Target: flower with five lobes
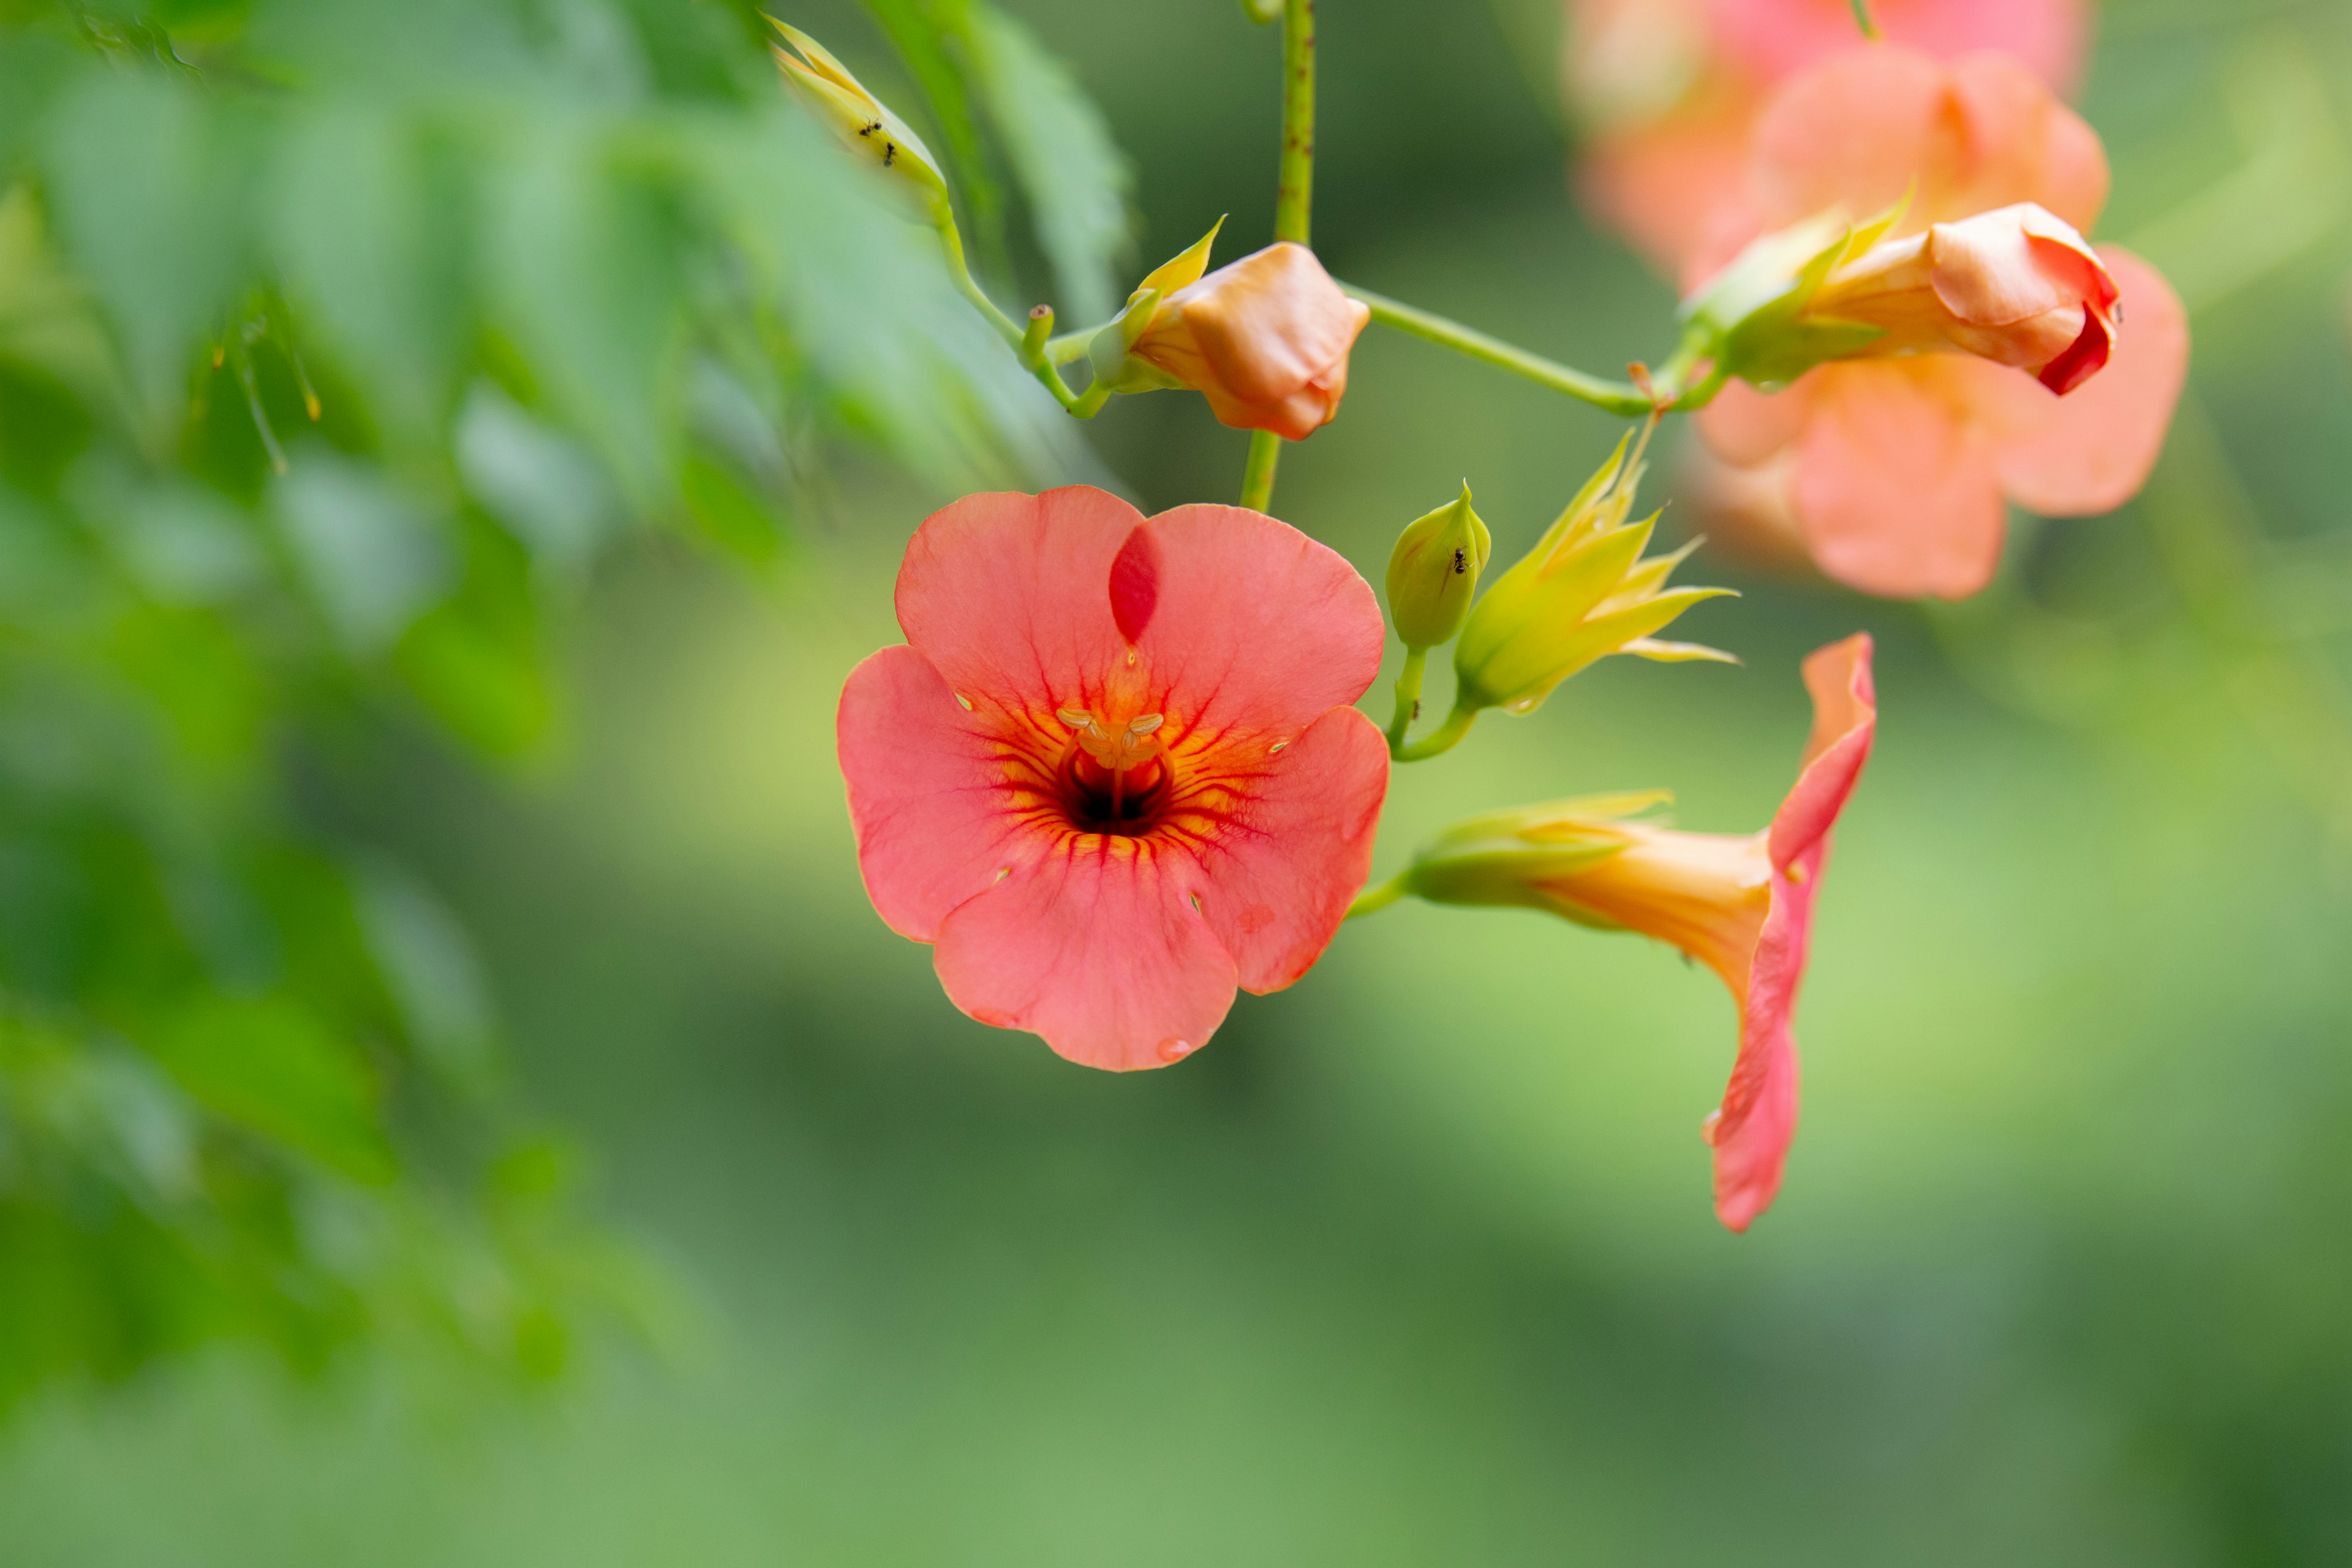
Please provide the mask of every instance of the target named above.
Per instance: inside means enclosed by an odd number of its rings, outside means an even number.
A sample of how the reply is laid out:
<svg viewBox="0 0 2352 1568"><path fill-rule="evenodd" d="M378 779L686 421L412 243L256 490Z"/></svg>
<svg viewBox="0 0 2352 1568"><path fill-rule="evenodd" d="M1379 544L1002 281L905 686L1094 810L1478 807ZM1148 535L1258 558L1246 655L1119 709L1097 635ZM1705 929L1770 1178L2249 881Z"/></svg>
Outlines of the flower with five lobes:
<svg viewBox="0 0 2352 1568"><path fill-rule="evenodd" d="M1292 441L1302 440L1334 417L1345 391L1351 346L1370 319L1370 308L1342 292L1307 247L1284 240L1203 276L1215 226L1200 241L1146 277L1118 318L1097 334L1092 350L1096 373L1115 393L1188 386L1203 394L1218 421L1231 427L1268 430Z"/></svg>
<svg viewBox="0 0 2352 1568"><path fill-rule="evenodd" d="M832 55L810 37L772 16L767 19L790 44L797 56L779 45L771 48L786 80L842 141L882 167L919 187L934 203L946 201L946 185L937 161L912 130L868 90Z"/></svg>
<svg viewBox="0 0 2352 1568"><path fill-rule="evenodd" d="M1672 571L1696 547L1696 541L1668 555L1643 559L1657 516L1628 521L1643 468L1639 452L1628 454L1629 435L1573 499L1528 555L1504 573L1475 604L1455 647L1456 719L1492 706L1524 714L1539 705L1561 681L1607 655L1628 654L1660 661L1703 659L1734 662L1729 655L1699 645L1655 640L1654 635L1697 602L1731 594L1730 589L1666 586Z"/></svg>
<svg viewBox="0 0 2352 1568"><path fill-rule="evenodd" d="M1371 589L1343 558L1283 522L1243 508L1192 504L1148 518L1103 490L1076 486L1043 493L971 495L929 518L908 546L896 603L908 642L873 654L850 675L838 709L838 746L864 881L879 915L900 935L935 945L934 967L950 1001L983 1024L1034 1031L1066 1058L1113 1070L1155 1068L1182 1058L1210 1039L1241 986L1259 994L1289 986L1320 956L1365 879L1390 763L1381 733L1350 705L1379 671L1385 633Z"/></svg>
<svg viewBox="0 0 2352 1568"><path fill-rule="evenodd" d="M1748 837L1691 833L1631 818L1665 797L1659 794L1572 800L1486 815L1461 823L1423 848L1400 879L1403 890L1441 904L1534 907L1598 929L1634 931L1671 943L1713 970L1729 988L1742 1014L1737 1058L1721 1106L1703 1126L1714 1153L1716 1213L1728 1228L1742 1232L1774 1201L1798 1116L1798 1064L1792 1025L1797 993L1808 960L1814 905L1833 826L1869 756L1876 719L1869 637L1862 634L1816 652L1803 665L1815 717L1799 779L1767 830Z"/></svg>
<svg viewBox="0 0 2352 1568"><path fill-rule="evenodd" d="M2135 495L2153 467L2185 378L2189 342L2183 306L2156 269L2124 249L2083 242L2107 195L2108 164L2095 132L2027 71L1998 55L1972 55L1950 65L1884 44L1843 54L1785 83L1756 125L1743 219L1747 233L1795 231L1822 213L1875 211L1910 196L1892 234L1827 273L1820 311L1842 319L1862 357L1804 369L1805 353L1776 367L1764 353L1740 370L1738 354L1799 332L1785 321L1733 345L1731 366L1745 375L1802 371L1771 395L1733 382L1696 419L1711 456L1744 474L1715 488L1741 498L1727 520L1797 542L1829 577L1880 596L1962 598L1984 587L1999 562L2009 501L2053 518L2105 513ZM1706 286L1694 304L1733 320L1717 286ZM1941 345L1967 353L1887 354L1886 350ZM1753 268L1754 251L1731 274Z"/></svg>

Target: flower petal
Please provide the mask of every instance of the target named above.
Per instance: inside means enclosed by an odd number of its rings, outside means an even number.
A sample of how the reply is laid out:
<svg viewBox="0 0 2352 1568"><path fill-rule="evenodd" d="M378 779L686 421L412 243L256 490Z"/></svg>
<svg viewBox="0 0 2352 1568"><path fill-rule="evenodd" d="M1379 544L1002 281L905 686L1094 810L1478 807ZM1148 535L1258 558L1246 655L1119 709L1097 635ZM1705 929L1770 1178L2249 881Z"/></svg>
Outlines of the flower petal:
<svg viewBox="0 0 2352 1568"><path fill-rule="evenodd" d="M2001 54L1975 53L1948 67L1913 49L1885 46L1843 53L1786 80L1762 111L1753 138L1750 184L1763 224L1775 227L1836 206L1856 215L1877 211L1911 194L1910 226L1957 218L2020 202L2037 202L2080 229L2089 229L2106 198L2108 167L2095 134L2027 69Z"/></svg>
<svg viewBox="0 0 2352 1568"><path fill-rule="evenodd" d="M1807 659L1803 671L1815 705L1815 721L1800 779L1776 816L1770 832L1771 901L1750 963L1738 1055L1721 1106L1706 1125L1715 1153L1715 1191L1717 1217L1730 1229L1743 1232L1776 1196L1799 1110L1799 1066L1793 1032L1794 1005L1808 958L1814 905L1830 846L1830 832L1867 760L1874 734L1876 711L1871 668L1872 640L1864 634L1822 649Z"/></svg>
<svg viewBox="0 0 2352 1568"><path fill-rule="evenodd" d="M1727 464L1741 468L1762 464L1796 439L1803 426L1811 381L1801 381L1780 392L1768 394L1739 381L1727 382L1714 400L1695 416L1696 426L1709 451Z"/></svg>
<svg viewBox="0 0 2352 1568"><path fill-rule="evenodd" d="M1378 675L1386 629L1373 590L1343 557L1288 524L1244 508L1195 503L1155 515L1147 525L1158 546L1155 610L1134 647L1146 686L1145 708L1167 711L1184 742L1292 740L1328 710L1353 702Z"/></svg>
<svg viewBox="0 0 2352 1568"><path fill-rule="evenodd" d="M1049 713L1059 705L1092 709L1101 700L1103 675L1122 664L1127 651L1113 616L1109 589L1112 563L1143 515L1117 497L1093 487L1073 486L1035 495L995 491L965 497L929 517L909 543L898 582L896 611L909 643L933 663L953 690L1003 710Z"/></svg>
<svg viewBox="0 0 2352 1568"><path fill-rule="evenodd" d="M2089 26L2084 0L1881 0L1876 21L1888 39L1947 60L1974 50L1998 48L2014 57L2057 89L2070 87L2079 71ZM1725 49L1759 75L1774 79L1831 55L1853 51L1856 42L1853 17L1844 5L1826 0L1707 0L1710 17Z"/></svg>
<svg viewBox="0 0 2352 1568"><path fill-rule="evenodd" d="M2100 247L2100 254L2116 280L2124 315L2105 370L2062 399L2028 376L1981 366L1974 396L1988 428L2001 488L2021 506L2046 516L2087 516L2112 510L2138 492L2157 459L2185 380L2190 343L2185 308L2161 275L2139 258L2116 247Z"/></svg>
<svg viewBox="0 0 2352 1568"><path fill-rule="evenodd" d="M1390 773L1387 744L1372 721L1352 708L1334 707L1278 752L1244 756L1238 747L1218 754L1223 767L1204 784L1202 802L1182 811L1177 828L1190 841L1203 880L1199 893L1201 911L1237 965L1241 985L1256 994L1283 989L1303 975L1328 946L1369 871L1375 831Z"/></svg>
<svg viewBox="0 0 2352 1568"><path fill-rule="evenodd" d="M987 716L965 710L936 668L911 647L884 647L860 663L845 686L837 713L837 742L863 879L877 910L891 930L918 942L936 941L940 922L956 906L994 883L999 868L1033 855L1037 821L1007 782L1009 751Z"/></svg>
<svg viewBox="0 0 2352 1568"><path fill-rule="evenodd" d="M941 984L956 1006L982 1023L1034 1032L1069 1060L1110 1070L1150 1069L1180 1059L1206 1042L1229 1011L1237 985L1234 963L1190 899L1202 877L1191 856L1151 840L1074 832L1035 841L1035 853L989 889L956 908L940 925L934 962Z"/></svg>
<svg viewBox="0 0 2352 1568"><path fill-rule="evenodd" d="M1916 360L1825 366L1811 374L1812 405L1799 447L1793 497L1815 561L1832 579L1883 597L1966 597L1989 583L1999 560L2006 513L1990 455L1967 419L1966 384L1954 372L1980 362L1938 356Z"/></svg>

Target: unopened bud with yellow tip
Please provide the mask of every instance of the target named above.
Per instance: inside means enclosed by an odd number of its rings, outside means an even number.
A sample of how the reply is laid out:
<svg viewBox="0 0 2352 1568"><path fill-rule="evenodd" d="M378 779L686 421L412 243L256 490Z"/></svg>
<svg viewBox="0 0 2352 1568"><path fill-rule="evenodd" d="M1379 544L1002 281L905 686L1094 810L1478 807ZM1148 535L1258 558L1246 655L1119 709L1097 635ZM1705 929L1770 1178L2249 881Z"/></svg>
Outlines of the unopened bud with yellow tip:
<svg viewBox="0 0 2352 1568"><path fill-rule="evenodd" d="M1406 648L1417 650L1439 646L1455 637L1468 619L1478 581L1491 552L1490 531L1473 509L1470 488L1465 480L1459 499L1409 523L1397 541L1389 563L1386 584L1392 624Z"/></svg>
<svg viewBox="0 0 2352 1568"><path fill-rule="evenodd" d="M1704 659L1736 663L1732 656L1705 646L1661 641L1654 637L1696 602L1730 594L1726 588L1667 587L1669 575L1697 542L1665 556L1643 558L1656 517L1628 521L1643 468L1638 451L1629 456L1626 438L1525 557L1505 573L1476 604L1456 646L1457 709L1467 712L1494 706L1522 713L1538 707L1560 682L1603 657L1623 653L1660 661Z"/></svg>
<svg viewBox="0 0 2352 1568"><path fill-rule="evenodd" d="M948 190L937 160L911 129L860 83L835 58L806 34L772 16L767 19L792 47L772 46L772 51L786 81L839 139L879 166L918 188L931 203L944 203Z"/></svg>

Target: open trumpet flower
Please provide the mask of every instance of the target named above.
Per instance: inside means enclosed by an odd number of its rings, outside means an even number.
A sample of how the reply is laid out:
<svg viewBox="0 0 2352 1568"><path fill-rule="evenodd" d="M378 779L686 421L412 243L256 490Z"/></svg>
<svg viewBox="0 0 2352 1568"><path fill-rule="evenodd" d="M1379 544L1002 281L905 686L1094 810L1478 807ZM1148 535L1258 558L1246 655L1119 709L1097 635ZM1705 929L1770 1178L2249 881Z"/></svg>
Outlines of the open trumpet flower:
<svg viewBox="0 0 2352 1568"><path fill-rule="evenodd" d="M1240 508L1192 504L1149 518L1100 489L1076 486L1044 493L972 495L931 516L908 545L896 602L908 645L881 649L851 674L839 705L838 741L861 869L877 911L900 934L935 945L934 965L950 1001L981 1022L1039 1033L1062 1056L1102 1068L1150 1068L1183 1058L1211 1038L1240 987L1262 994L1291 984L1319 957L1364 879L1389 772L1386 746L1371 722L1349 706L1378 673L1384 633L1372 590L1340 556L1278 521Z"/></svg>
<svg viewBox="0 0 2352 1568"><path fill-rule="evenodd" d="M1633 814L1664 798L1654 795L1572 800L1482 816L1457 826L1423 848L1401 879L1402 890L1442 904L1531 906L1598 929L1634 931L1672 943L1718 974L1741 1009L1738 1056L1721 1104L1703 1126L1714 1153L1716 1209L1724 1226L1745 1230L1776 1196L1798 1115L1798 1062L1792 1025L1797 994L1809 957L1813 910L1835 822L1868 759L1876 721L1869 637L1858 636L1815 652L1803 666L1816 716L1798 780L1766 831L1744 836L1690 833L1633 819Z"/></svg>

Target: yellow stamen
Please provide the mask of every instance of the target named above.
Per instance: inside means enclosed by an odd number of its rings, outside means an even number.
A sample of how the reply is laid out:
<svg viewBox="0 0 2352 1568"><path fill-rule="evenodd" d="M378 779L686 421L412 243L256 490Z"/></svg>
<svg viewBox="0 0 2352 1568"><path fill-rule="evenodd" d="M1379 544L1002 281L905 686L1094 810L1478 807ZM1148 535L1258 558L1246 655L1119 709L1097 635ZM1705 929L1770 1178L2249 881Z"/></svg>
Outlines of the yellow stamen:
<svg viewBox="0 0 2352 1568"><path fill-rule="evenodd" d="M1079 748L1112 774L1111 816L1116 820L1123 812L1126 772L1160 754L1161 744L1155 735L1165 722L1164 713L1148 713L1130 720L1116 736L1092 713L1084 710L1060 709L1055 716L1073 730Z"/></svg>

